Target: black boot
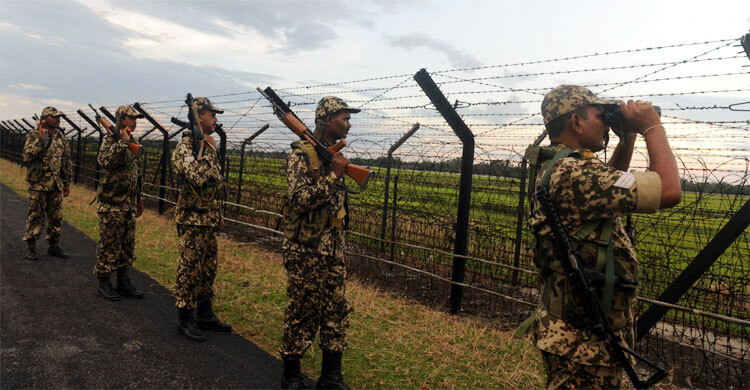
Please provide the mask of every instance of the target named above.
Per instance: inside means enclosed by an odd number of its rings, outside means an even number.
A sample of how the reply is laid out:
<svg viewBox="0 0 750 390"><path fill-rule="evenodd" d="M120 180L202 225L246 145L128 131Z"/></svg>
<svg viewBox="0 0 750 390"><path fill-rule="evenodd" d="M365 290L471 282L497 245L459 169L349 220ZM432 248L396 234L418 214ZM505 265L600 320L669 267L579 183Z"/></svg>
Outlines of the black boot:
<svg viewBox="0 0 750 390"><path fill-rule="evenodd" d="M117 292L122 295L140 299L144 299L144 293L134 288L131 283L129 277L129 271L130 267L121 267L117 269Z"/></svg>
<svg viewBox="0 0 750 390"><path fill-rule="evenodd" d="M67 259L71 257L59 246L59 240L50 240L49 243L48 252L47 250L48 255L65 259Z"/></svg>
<svg viewBox="0 0 750 390"><path fill-rule="evenodd" d="M27 241L26 239L27 250L25 256L26 259L29 260L34 261L38 260L38 256L36 252L36 244L35 246L36 240L34 239L28 239Z"/></svg>
<svg viewBox="0 0 750 390"><path fill-rule="evenodd" d="M207 300L202 300L197 303L196 323L199 328L205 330L210 330L224 332L231 332L232 328L232 325L221 321L213 312L211 299Z"/></svg>
<svg viewBox="0 0 750 390"><path fill-rule="evenodd" d="M197 326L193 317L193 310L185 308L179 308L178 311L179 320L178 327L178 331L185 336L194 341L201 342L205 341L206 338Z"/></svg>
<svg viewBox="0 0 750 390"><path fill-rule="evenodd" d="M104 276L98 276L99 282L99 287L98 292L106 299L112 301L120 301L120 296L115 290L112 285L110 281L110 275Z"/></svg>
<svg viewBox="0 0 750 390"><path fill-rule="evenodd" d="M283 371L281 383L281 389L306 389L308 388L304 382L304 379L301 372L300 360L302 356L296 355L291 355L282 359L283 361Z"/></svg>
<svg viewBox="0 0 750 390"><path fill-rule="evenodd" d="M348 386L344 381L341 374L341 370L342 352L336 352L324 350L322 358L322 365L321 374L317 382L316 387L318 389L336 389L349 390Z"/></svg>

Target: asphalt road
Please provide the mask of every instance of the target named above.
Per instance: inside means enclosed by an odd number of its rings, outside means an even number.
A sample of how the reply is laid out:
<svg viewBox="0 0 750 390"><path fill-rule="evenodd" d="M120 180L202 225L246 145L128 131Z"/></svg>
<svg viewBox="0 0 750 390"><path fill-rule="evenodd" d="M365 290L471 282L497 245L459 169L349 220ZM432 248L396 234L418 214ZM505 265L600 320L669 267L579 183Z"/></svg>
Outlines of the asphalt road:
<svg viewBox="0 0 750 390"><path fill-rule="evenodd" d="M171 292L143 273L133 270L131 277L135 286L147 292L144 300L125 299L118 302L108 302L97 296L97 281L92 272L95 261L96 242L64 222L61 246L73 256L69 260L46 256L47 243L43 239L36 242L40 260L35 262L24 260L25 244L22 239L28 205L27 201L0 183L0 388L278 388L282 366L281 361L237 334L206 332L208 340L202 343L193 342L176 333L177 313Z"/></svg>

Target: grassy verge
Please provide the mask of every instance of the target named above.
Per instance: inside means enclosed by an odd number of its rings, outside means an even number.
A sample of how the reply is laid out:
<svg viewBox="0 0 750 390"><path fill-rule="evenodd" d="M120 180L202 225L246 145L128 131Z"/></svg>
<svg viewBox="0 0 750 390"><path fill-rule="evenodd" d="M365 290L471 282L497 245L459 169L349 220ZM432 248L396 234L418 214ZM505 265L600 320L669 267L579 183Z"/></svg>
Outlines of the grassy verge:
<svg viewBox="0 0 750 390"><path fill-rule="evenodd" d="M529 341L513 339L510 332L503 332L468 318L454 317L405 300L351 280L348 284L348 295L355 310L351 317L350 348L344 356L344 374L351 387L358 388L538 388L543 387L544 375L538 353ZM250 243L241 243L223 235L219 240L219 270L215 287L217 295L216 309L221 317L233 324L238 333L276 356L280 345L282 317L285 301L285 275L280 254ZM148 209L137 223L137 258L136 267L169 288L173 287L178 254L175 229L170 220ZM98 239L98 221L94 205L88 205L95 193L90 189L82 186L74 186L69 197L64 202L64 219L93 239ZM17 165L0 159L0 181L26 197L25 171ZM315 347L310 350L303 362L303 370L312 377L318 376L321 352Z"/></svg>

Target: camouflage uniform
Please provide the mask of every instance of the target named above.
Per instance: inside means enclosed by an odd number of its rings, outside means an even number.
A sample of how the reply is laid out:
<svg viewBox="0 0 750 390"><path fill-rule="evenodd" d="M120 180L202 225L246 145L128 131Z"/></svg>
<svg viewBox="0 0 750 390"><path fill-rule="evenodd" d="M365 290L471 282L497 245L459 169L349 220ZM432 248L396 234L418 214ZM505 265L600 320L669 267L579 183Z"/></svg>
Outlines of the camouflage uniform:
<svg viewBox="0 0 750 390"><path fill-rule="evenodd" d="M128 148L129 143L137 143L137 139L133 137L129 140L121 139L117 142L110 134L101 144L97 159L98 163L102 170L102 177L97 190L97 211L99 218L100 237L97 249L97 262L94 268L94 274L98 277L110 275L114 271L119 268L132 266L135 260L135 240L136 210L141 191L139 176L139 167L138 160ZM115 115L118 120L124 115L135 117L143 117L130 106L120 106Z"/></svg>
<svg viewBox="0 0 750 390"><path fill-rule="evenodd" d="M199 301L210 300L214 297L213 288L217 267L218 252L216 234L220 227L222 215L224 184L217 150L206 142L202 155L198 161L194 158L191 131L186 130L181 141L173 152L171 161L173 169L176 174L180 192L174 215L179 239L180 259L177 270L175 294L177 298L176 307L183 309L195 309ZM215 108L207 98L194 98L199 107L205 107L219 113L224 112Z"/></svg>
<svg viewBox="0 0 750 390"><path fill-rule="evenodd" d="M651 213L658 211L661 194L661 180L656 172L622 172L598 160L588 149L575 149L570 157L562 158L555 163L549 181L550 194L565 230L575 242L585 264L596 265L604 222L587 234L581 231L592 221L612 221L611 232L616 278L610 308L612 327L620 338L633 346L634 306L638 281L638 263L634 247L623 226L620 217L636 212ZM611 388L620 386L621 369L613 356L608 345L583 326L581 319L585 314L581 301L572 291L561 261L554 256L551 231L538 201L534 196L531 203L530 224L537 243L535 260L540 267L543 281L541 289L542 301L533 324L533 338L542 355L547 373L547 388ZM545 123L585 105L605 102L583 88L563 86L549 92L541 105ZM544 161L536 171L535 186L539 183L550 161ZM563 145L549 147L551 154L568 147ZM585 237L576 237L580 231Z"/></svg>
<svg viewBox="0 0 750 390"><path fill-rule="evenodd" d="M52 131L47 130L44 137L40 137L39 131L33 130L28 134L23 151L24 164L28 166L26 179L29 184L29 209L26 224L26 232L22 240L35 240L39 238L44 227L45 213L48 220L48 225L46 239L52 243L58 242L61 236L62 220L62 209L63 189L69 185L72 174L72 165L70 159L70 148L67 140L59 129ZM62 112L53 107L47 107L42 111L41 118L48 116L63 116Z"/></svg>
<svg viewBox="0 0 750 390"><path fill-rule="evenodd" d="M286 174L288 185L287 200L283 211L285 236L283 245L284 265L288 272L287 293L288 303L284 314L283 337L280 353L282 357L302 355L311 345L316 335L320 330L320 348L325 351L342 352L347 346L348 315L353 311L346 298L345 230L348 224L348 200L344 185L344 178L337 177L330 165L310 163L316 159L313 150L300 142L294 142L286 166ZM346 103L335 97L322 98L316 113L316 120L343 109L353 113L360 110L347 108Z"/></svg>

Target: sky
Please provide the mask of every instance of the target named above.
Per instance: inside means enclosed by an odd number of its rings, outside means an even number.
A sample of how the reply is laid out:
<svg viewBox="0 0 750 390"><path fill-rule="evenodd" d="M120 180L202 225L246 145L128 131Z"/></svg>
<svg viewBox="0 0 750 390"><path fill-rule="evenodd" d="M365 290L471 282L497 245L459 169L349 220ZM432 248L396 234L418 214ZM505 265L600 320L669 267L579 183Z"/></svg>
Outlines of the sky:
<svg viewBox="0 0 750 390"><path fill-rule="evenodd" d="M421 68L440 70L498 64L657 45L740 37L750 29L750 5L745 1L570 1L442 1L434 0L290 1L153 0L143 1L77 0L55 1L29 0L0 0L0 118L28 117L50 104L66 111L84 106L89 102L106 105L177 98L192 90L195 95L211 95L251 90L258 86L272 85L282 87L336 82L397 74L412 74Z"/></svg>

